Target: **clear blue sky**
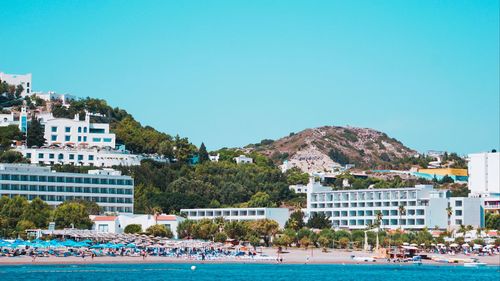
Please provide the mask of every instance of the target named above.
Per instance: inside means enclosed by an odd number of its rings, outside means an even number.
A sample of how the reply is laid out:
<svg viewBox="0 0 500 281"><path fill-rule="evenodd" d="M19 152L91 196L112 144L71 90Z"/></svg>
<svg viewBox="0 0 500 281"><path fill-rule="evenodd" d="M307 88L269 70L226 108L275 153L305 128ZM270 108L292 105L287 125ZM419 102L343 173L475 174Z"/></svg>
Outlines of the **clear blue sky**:
<svg viewBox="0 0 500 281"><path fill-rule="evenodd" d="M0 70L9 73L33 73L33 90L51 90L106 99L112 105L126 109L141 122L173 135L187 136L197 146L204 140L209 149L240 146L267 138L274 139L306 128L327 125L346 125L368 127L383 131L420 151L432 149L469 153L499 148L500 137L499 64L499 1L425 1L419 0L373 1L236 1L2 1L0 5Z"/></svg>

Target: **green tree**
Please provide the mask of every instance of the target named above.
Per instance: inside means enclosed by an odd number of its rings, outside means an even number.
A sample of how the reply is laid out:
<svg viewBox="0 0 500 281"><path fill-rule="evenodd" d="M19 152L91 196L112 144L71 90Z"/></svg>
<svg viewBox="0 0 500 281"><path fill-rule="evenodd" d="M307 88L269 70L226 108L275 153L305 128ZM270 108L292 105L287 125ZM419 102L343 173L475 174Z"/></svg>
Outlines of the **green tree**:
<svg viewBox="0 0 500 281"><path fill-rule="evenodd" d="M248 230L246 225L244 222L234 221L230 221L225 223L224 227L224 231L227 235L229 238L239 240L243 239L247 234Z"/></svg>
<svg viewBox="0 0 500 281"><path fill-rule="evenodd" d="M202 142L198 151L199 161L201 163L205 163L203 162L209 161L209 155L206 148L205 144Z"/></svg>
<svg viewBox="0 0 500 281"><path fill-rule="evenodd" d="M31 221L35 227L42 228L47 228L49 223L52 212L52 208L45 202L38 197L34 198L28 206L26 206L22 214L21 219L24 220Z"/></svg>
<svg viewBox="0 0 500 281"><path fill-rule="evenodd" d="M21 219L23 213L29 203L24 197L17 196L11 199L5 196L0 199L0 215L2 218L2 226L0 229L4 233L3 237L14 237L16 234L16 228L18 223Z"/></svg>
<svg viewBox="0 0 500 281"><path fill-rule="evenodd" d="M60 229L64 228L68 228L73 226L78 229L90 229L92 225L92 222L89 217L89 214L84 205L79 203L73 202L65 202L59 205L58 205L54 212L54 221L56 225L56 228Z"/></svg>
<svg viewBox="0 0 500 281"><path fill-rule="evenodd" d="M214 242L218 242L223 243L227 240L228 236L227 237L226 233L222 232L219 232L215 234L214 238Z"/></svg>
<svg viewBox="0 0 500 281"><path fill-rule="evenodd" d="M307 227L320 229L331 228L331 222L329 218L323 213L318 213L316 212L312 214L307 223Z"/></svg>
<svg viewBox="0 0 500 281"><path fill-rule="evenodd" d="M152 235L156 237L161 237L172 238L173 236L173 234L171 230L165 227L167 226L160 224L155 224L146 229L146 233L149 235Z"/></svg>
<svg viewBox="0 0 500 281"><path fill-rule="evenodd" d="M272 237L276 234L279 229L279 225L276 221L268 219L260 219L262 220L258 220L249 222L249 228L253 230L263 239L266 246L269 246L269 243Z"/></svg>
<svg viewBox="0 0 500 281"><path fill-rule="evenodd" d="M29 125L27 131L26 138L27 146L29 147L36 146L40 147L44 145L46 141L45 137L44 136L44 130L41 124L37 118L33 115L32 120Z"/></svg>
<svg viewBox="0 0 500 281"><path fill-rule="evenodd" d="M139 233L142 232L142 226L139 224L130 224L126 226L124 230L124 233L131 234Z"/></svg>
<svg viewBox="0 0 500 281"><path fill-rule="evenodd" d="M304 219L304 213L300 210L298 210L293 212L288 220L285 225L285 228L289 228L294 230L297 231L305 226Z"/></svg>
<svg viewBox="0 0 500 281"><path fill-rule="evenodd" d="M248 202L248 207L275 207L275 205L272 201L269 195L265 192L258 192L254 194Z"/></svg>
<svg viewBox="0 0 500 281"><path fill-rule="evenodd" d="M309 180L309 174L307 173L302 172L299 168L295 167L288 169L285 173L285 175L287 180L287 184L292 185L300 184L304 185L308 184Z"/></svg>
<svg viewBox="0 0 500 281"><path fill-rule="evenodd" d="M194 238L194 234L196 233L197 223L196 221L187 219L179 223L177 228L178 236L180 239L189 238Z"/></svg>
<svg viewBox="0 0 500 281"><path fill-rule="evenodd" d="M406 209L404 205L400 205L398 208L399 220L400 228L402 228L401 221L402 223L402 216L406 213Z"/></svg>

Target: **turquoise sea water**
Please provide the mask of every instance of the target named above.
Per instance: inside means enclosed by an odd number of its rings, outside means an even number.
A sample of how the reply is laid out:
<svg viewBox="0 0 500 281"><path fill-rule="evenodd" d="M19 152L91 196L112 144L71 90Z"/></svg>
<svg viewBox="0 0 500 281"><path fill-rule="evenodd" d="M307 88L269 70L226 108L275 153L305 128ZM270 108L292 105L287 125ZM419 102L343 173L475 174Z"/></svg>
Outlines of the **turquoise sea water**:
<svg viewBox="0 0 500 281"><path fill-rule="evenodd" d="M197 264L197 269L192 272L190 264L104 264L98 265L32 265L0 266L0 280L4 281L13 280L89 280L93 281L106 280L194 280L198 281L211 280L255 280L259 281L302 280L312 280L316 281L331 280L378 281L406 280L411 281L450 281L465 280L470 281L479 280L483 281L494 280L500 280L500 267L466 268L462 266L398 265L297 265L275 264Z"/></svg>

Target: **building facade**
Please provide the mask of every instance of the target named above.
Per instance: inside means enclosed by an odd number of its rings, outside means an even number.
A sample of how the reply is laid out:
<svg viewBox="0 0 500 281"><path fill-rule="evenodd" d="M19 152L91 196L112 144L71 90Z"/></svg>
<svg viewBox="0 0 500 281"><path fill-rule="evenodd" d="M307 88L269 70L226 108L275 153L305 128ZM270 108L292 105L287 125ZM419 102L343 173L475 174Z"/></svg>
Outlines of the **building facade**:
<svg viewBox="0 0 500 281"><path fill-rule="evenodd" d="M455 227L461 223L470 224L476 227L482 227L483 208L480 200L473 200L464 197L450 198L448 190L436 190L430 185L418 185L412 188L375 189L353 190L342 190L334 191L329 187L323 186L318 183L310 183L308 188L306 217L310 217L315 213L325 214L332 222L333 227L349 229L365 229L368 225L377 225L377 214L382 214L380 224L382 228L395 229L399 228L408 229L438 228L443 229L450 227ZM454 203L461 205L456 210L462 210L448 219L447 208ZM399 209L403 206L402 213Z"/></svg>
<svg viewBox="0 0 500 281"><path fill-rule="evenodd" d="M470 192L469 197L478 197L484 199L484 207L487 212L491 212L500 213L500 152L487 152L485 153L477 153L468 155L469 160L468 164L469 176L468 185Z"/></svg>
<svg viewBox="0 0 500 281"><path fill-rule="evenodd" d="M155 216L151 215L124 214L116 216L89 216L93 223L92 229L99 232L110 233L123 233L126 227L131 224L136 224L141 226L143 233L151 226L157 224L164 225L167 229L171 230L173 234L173 238L178 238L177 232L177 228L180 222L184 221L185 219L179 216L173 215L167 215L163 214Z"/></svg>
<svg viewBox="0 0 500 281"><path fill-rule="evenodd" d="M253 159L244 155L239 155L241 156L235 157L232 159L238 164L248 164L253 163Z"/></svg>
<svg viewBox="0 0 500 281"><path fill-rule="evenodd" d="M58 118L49 119L45 121L45 129L44 136L49 146L50 145L67 145L89 147L108 147L115 148L115 134L109 132L109 124L103 123L90 123L90 114L86 113L85 120L81 121L78 114L76 115L74 119Z"/></svg>
<svg viewBox="0 0 500 281"><path fill-rule="evenodd" d="M134 191L134 184L133 179L129 176L123 176L120 172L111 169L97 170L90 170L88 174L78 173L62 173L51 171L51 167L42 167L25 164L0 164L0 196L6 196L10 197L21 196L31 200L38 197L52 206L57 206L65 201L78 199L95 202L106 212L129 213L133 213Z"/></svg>
<svg viewBox="0 0 500 281"><path fill-rule="evenodd" d="M288 208L201 208L199 209L181 209L181 214L186 215L188 219L194 220L207 219L214 219L220 217L230 221L252 221L262 219L269 219L274 220L283 228L290 215Z"/></svg>
<svg viewBox="0 0 500 281"><path fill-rule="evenodd" d="M4 81L8 84L16 86L21 85L23 88L21 95L23 97L30 94L32 91L32 74L30 73L23 75L12 74L8 74L1 72L0 73L0 81Z"/></svg>
<svg viewBox="0 0 500 281"><path fill-rule="evenodd" d="M111 166L131 166L140 165L140 163L143 158L142 156L116 150L92 148L75 148L67 147L61 148L57 147L53 148L37 148L17 147L15 150L21 153L26 158L30 160L32 164L44 164L48 165L61 164L68 164L78 166L113 167Z"/></svg>

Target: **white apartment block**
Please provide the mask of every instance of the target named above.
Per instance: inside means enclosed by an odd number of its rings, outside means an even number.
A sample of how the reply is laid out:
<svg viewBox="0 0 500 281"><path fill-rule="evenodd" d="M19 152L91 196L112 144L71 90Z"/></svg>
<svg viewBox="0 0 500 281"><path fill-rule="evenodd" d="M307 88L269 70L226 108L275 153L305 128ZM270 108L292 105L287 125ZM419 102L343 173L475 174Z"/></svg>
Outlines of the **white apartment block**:
<svg viewBox="0 0 500 281"><path fill-rule="evenodd" d="M186 215L188 219L194 220L207 219L213 219L221 217L229 221L251 221L263 219L270 219L275 221L283 228L290 215L288 208L263 208L211 208L189 209L181 209L180 213Z"/></svg>
<svg viewBox="0 0 500 281"><path fill-rule="evenodd" d="M8 84L16 86L20 85L23 87L23 91L21 94L22 98L23 97L30 94L32 91L32 75L31 73L23 75L9 74L5 74L7 73L0 72L0 81L4 81Z"/></svg>
<svg viewBox="0 0 500 281"><path fill-rule="evenodd" d="M47 165L62 164L68 164L78 166L113 167L111 166L133 166L140 165L140 163L143 158L142 156L121 151L108 149L90 148L78 148L65 147L61 148L57 147L53 148L36 148L18 147L14 149L19 152L33 164L43 164Z"/></svg>
<svg viewBox="0 0 500 281"><path fill-rule="evenodd" d="M155 216L153 215L122 214L115 216L89 216L93 223L92 230L99 232L108 233L123 233L126 227L131 224L137 224L141 226L143 233L151 226L156 224L163 225L168 229L172 231L175 239L178 237L177 232L177 228L180 222L184 221L185 219L179 216L173 215L167 215L163 214Z"/></svg>
<svg viewBox="0 0 500 281"><path fill-rule="evenodd" d="M469 197L479 197L484 199L484 206L486 211L500 213L500 152L487 152L481 153L469 154L468 171L469 176L468 181L468 185L470 192Z"/></svg>
<svg viewBox="0 0 500 281"><path fill-rule="evenodd" d="M15 116L13 112L9 113L11 114L0 114L0 127L4 127L12 125L18 126L20 122L15 120Z"/></svg>
<svg viewBox="0 0 500 281"><path fill-rule="evenodd" d="M55 92L51 91L47 91L49 92L33 92L32 95L45 101L53 101L58 100L62 102L63 104L67 104L71 101L76 100L76 98L74 95L66 94L59 94Z"/></svg>
<svg viewBox="0 0 500 281"><path fill-rule="evenodd" d="M108 147L115 148L115 134L109 132L109 124L103 123L90 123L90 115L88 112L83 121L79 121L79 115L77 114L74 119L60 118L56 118L45 120L45 131L44 136L49 146L50 145L70 145L88 147Z"/></svg>
<svg viewBox="0 0 500 281"><path fill-rule="evenodd" d="M10 197L21 196L31 200L38 197L53 206L57 206L65 201L78 199L95 202L106 212L129 213L133 213L134 191L134 184L133 179L129 176L123 176L120 172L111 169L95 170L90 170L88 174L78 173L62 173L51 171L51 167L42 167L26 164L0 164L0 196L6 196Z"/></svg>
<svg viewBox="0 0 500 281"><path fill-rule="evenodd" d="M235 157L232 159L238 164L248 164L253 163L253 159L244 155L239 155L241 156Z"/></svg>
<svg viewBox="0 0 500 281"><path fill-rule="evenodd" d="M430 185L418 185L412 188L346 190L339 190L335 191L328 187L315 183L310 183L307 198L307 206L306 217L310 217L314 213L321 213L329 217L334 227L349 229L364 229L369 225L377 224L377 214L382 213L381 227L391 229L401 228L406 229L418 229L438 227L445 230L448 226L448 215L446 209L450 206L456 211L450 219L450 226L455 227L460 224L468 224L478 227L483 227L483 209L481 200L469 198L449 198L449 190L436 190ZM404 206L405 211L400 214L399 207ZM457 206L453 206L456 202Z"/></svg>

